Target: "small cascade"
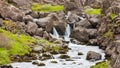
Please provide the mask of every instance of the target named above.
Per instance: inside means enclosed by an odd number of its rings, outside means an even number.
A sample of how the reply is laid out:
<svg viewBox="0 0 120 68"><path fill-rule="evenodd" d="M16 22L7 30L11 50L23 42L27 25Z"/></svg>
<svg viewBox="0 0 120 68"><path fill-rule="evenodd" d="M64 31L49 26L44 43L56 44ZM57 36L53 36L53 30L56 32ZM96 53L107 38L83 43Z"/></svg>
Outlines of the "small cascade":
<svg viewBox="0 0 120 68"><path fill-rule="evenodd" d="M60 37L55 27L53 27L53 36L57 38L58 39Z"/></svg>
<svg viewBox="0 0 120 68"><path fill-rule="evenodd" d="M66 28L66 29L64 37L65 41L70 41L70 37L71 29L70 25L68 24Z"/></svg>

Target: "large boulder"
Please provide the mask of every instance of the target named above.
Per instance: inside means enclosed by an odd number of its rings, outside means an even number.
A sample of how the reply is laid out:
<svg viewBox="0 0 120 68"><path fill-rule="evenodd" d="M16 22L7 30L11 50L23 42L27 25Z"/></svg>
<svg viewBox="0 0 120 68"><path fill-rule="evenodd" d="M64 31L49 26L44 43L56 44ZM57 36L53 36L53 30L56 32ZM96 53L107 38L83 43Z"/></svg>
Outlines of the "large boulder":
<svg viewBox="0 0 120 68"><path fill-rule="evenodd" d="M91 23L92 27L96 28L98 25L99 23L100 25L101 20L102 19L98 18L93 17L89 19L90 23Z"/></svg>
<svg viewBox="0 0 120 68"><path fill-rule="evenodd" d="M2 17L2 18L6 19L10 19L14 21L22 21L24 16L26 15L20 10L14 6L8 4L3 1L0 1L0 14Z"/></svg>
<svg viewBox="0 0 120 68"><path fill-rule="evenodd" d="M84 19L76 23L76 26L79 26L87 28L91 28L92 27L90 23L87 19Z"/></svg>
<svg viewBox="0 0 120 68"><path fill-rule="evenodd" d="M88 60L97 61L95 60L100 60L102 57L100 54L93 51L89 51L87 54L87 55L86 59Z"/></svg>
<svg viewBox="0 0 120 68"><path fill-rule="evenodd" d="M77 28L73 29L73 31L72 31L70 36L73 38L74 38L81 42L88 42L89 38L89 35L87 31L86 32L86 28L80 27L75 27Z"/></svg>
<svg viewBox="0 0 120 68"><path fill-rule="evenodd" d="M27 32L32 35L34 35L38 27L36 23L30 22L27 24Z"/></svg>

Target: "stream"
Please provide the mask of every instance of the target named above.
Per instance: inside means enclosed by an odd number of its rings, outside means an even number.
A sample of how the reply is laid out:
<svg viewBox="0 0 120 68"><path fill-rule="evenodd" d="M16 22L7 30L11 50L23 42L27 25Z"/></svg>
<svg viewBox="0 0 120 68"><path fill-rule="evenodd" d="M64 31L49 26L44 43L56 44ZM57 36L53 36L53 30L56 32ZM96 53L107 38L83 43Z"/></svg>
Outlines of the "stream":
<svg viewBox="0 0 120 68"><path fill-rule="evenodd" d="M32 62L19 62L11 63L11 65L15 68L88 68L93 65L94 65L98 62L103 61L105 59L104 55L105 55L103 50L101 48L100 50L98 46L93 46L81 45L75 44L70 42L68 45L68 47L71 49L67 52L67 56L68 54L72 60L75 60L73 61L66 61L65 59L61 59L59 58L60 54L56 55L54 55L54 59L47 60L43 61L38 60L37 61L45 63L45 66L41 66L33 65ZM98 53L102 55L102 59L97 61L90 61L86 60L87 53L90 51L93 51ZM64 37L66 41L70 41L69 34L70 36L70 30L71 32L69 24L66 29L65 35ZM52 29L54 30L53 35L56 36L58 38L59 38L59 34L58 34L56 29L54 28ZM49 61L54 60L58 62L59 63L52 63ZM78 55L78 52L82 52L84 54L82 55ZM32 60L35 61L36 61L36 60Z"/></svg>

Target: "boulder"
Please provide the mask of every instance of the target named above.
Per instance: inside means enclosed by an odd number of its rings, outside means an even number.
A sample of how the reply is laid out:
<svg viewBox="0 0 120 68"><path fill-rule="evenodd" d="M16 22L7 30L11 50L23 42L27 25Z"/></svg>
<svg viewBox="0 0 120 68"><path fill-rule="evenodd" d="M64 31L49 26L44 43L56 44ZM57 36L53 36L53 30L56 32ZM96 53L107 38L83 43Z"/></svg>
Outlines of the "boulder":
<svg viewBox="0 0 120 68"><path fill-rule="evenodd" d="M30 22L27 24L27 31L30 35L34 35L38 27L36 23Z"/></svg>
<svg viewBox="0 0 120 68"><path fill-rule="evenodd" d="M92 27L90 23L87 19L84 19L76 23L76 27L79 26L87 28L91 28Z"/></svg>
<svg viewBox="0 0 120 68"><path fill-rule="evenodd" d="M26 23L28 23L30 20L32 23L33 19L30 15L25 15L27 16L23 17L23 21Z"/></svg>
<svg viewBox="0 0 120 68"><path fill-rule="evenodd" d="M37 36L43 37L43 34L44 32L42 28L38 28L35 33L36 37Z"/></svg>
<svg viewBox="0 0 120 68"><path fill-rule="evenodd" d="M89 34L86 30L86 28L80 27L75 27L77 28L73 29L73 31L72 31L70 36L71 38L75 38L77 40L81 42L88 42L89 38Z"/></svg>
<svg viewBox="0 0 120 68"><path fill-rule="evenodd" d="M91 24L95 29L99 23L100 25L101 20L98 18L92 17L94 18L90 18L89 20Z"/></svg>
<svg viewBox="0 0 120 68"><path fill-rule="evenodd" d="M97 61L95 60L100 60L102 57L100 54L93 51L89 51L87 54L87 55L86 59L88 60Z"/></svg>
<svg viewBox="0 0 120 68"><path fill-rule="evenodd" d="M92 39L96 38L97 36L97 29L86 29L87 33L89 34L89 38Z"/></svg>
<svg viewBox="0 0 120 68"><path fill-rule="evenodd" d="M14 6L8 4L3 1L1 1L0 4L0 9L1 7L0 11L0 15L5 19L7 19L15 21L22 21L24 16L25 16L25 13L20 10ZM22 0L20 0L20 1L21 1Z"/></svg>

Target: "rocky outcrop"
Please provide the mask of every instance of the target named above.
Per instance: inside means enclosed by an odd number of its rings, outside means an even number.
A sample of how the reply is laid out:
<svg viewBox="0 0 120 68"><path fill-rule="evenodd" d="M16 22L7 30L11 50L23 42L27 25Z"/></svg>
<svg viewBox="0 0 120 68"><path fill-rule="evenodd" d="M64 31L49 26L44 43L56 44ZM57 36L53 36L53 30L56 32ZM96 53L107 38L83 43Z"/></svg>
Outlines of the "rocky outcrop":
<svg viewBox="0 0 120 68"><path fill-rule="evenodd" d="M24 12L23 12L14 6L10 5L7 3L3 1L1 1L0 4L0 14L2 17L2 18L11 20L16 21L22 21L24 16L25 16Z"/></svg>

